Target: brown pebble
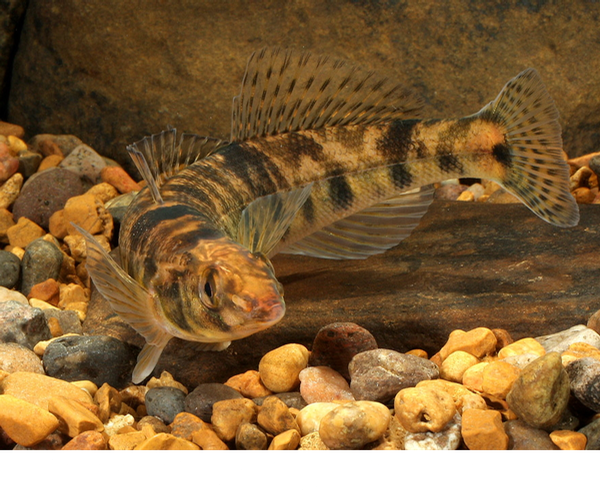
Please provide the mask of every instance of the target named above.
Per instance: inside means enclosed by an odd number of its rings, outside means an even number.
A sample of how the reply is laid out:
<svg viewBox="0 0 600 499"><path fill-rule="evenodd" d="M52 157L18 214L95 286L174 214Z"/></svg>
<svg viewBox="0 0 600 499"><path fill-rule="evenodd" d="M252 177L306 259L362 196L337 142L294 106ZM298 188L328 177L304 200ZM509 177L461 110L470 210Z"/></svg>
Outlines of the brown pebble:
<svg viewBox="0 0 600 499"><path fill-rule="evenodd" d="M414 355L421 358L425 359L429 359L428 354L425 350L419 349L413 349L411 350L406 352L407 355Z"/></svg>
<svg viewBox="0 0 600 499"><path fill-rule="evenodd" d="M285 431L292 429L300 431L295 419L288 409L287 405L276 396L270 396L265 398L258 414L257 420L259 425L273 435L276 435Z"/></svg>
<svg viewBox="0 0 600 499"><path fill-rule="evenodd" d="M54 306L58 306L60 295L59 284L54 278L50 278L45 281L35 284L27 296L28 299L34 298L42 300Z"/></svg>
<svg viewBox="0 0 600 499"><path fill-rule="evenodd" d="M258 410L258 406L251 400L246 398L237 398L218 401L214 403L211 421L214 430L221 440L226 442L231 441L235 438L238 427L244 423L251 423L255 421Z"/></svg>
<svg viewBox="0 0 600 499"><path fill-rule="evenodd" d="M235 440L236 449L241 450L263 450L267 449L268 440L266 435L257 425L250 423L242 423L238 428L236 433Z"/></svg>
<svg viewBox="0 0 600 499"><path fill-rule="evenodd" d="M101 432L90 430L81 433L68 442L65 446L62 447L62 450L107 450L108 446L106 441Z"/></svg>
<svg viewBox="0 0 600 499"><path fill-rule="evenodd" d="M182 412L175 416L175 418L169 426L171 430L171 434L191 441L193 433L204 428L209 428L208 424L198 417L190 413Z"/></svg>

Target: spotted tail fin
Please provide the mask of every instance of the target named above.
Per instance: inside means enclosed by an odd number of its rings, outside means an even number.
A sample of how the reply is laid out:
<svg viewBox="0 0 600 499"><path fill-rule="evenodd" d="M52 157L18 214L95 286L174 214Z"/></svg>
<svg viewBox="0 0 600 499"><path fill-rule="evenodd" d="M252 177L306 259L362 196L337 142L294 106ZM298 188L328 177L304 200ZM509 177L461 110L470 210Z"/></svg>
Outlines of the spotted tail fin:
<svg viewBox="0 0 600 499"><path fill-rule="evenodd" d="M547 222L560 227L571 227L577 225L579 218L579 211L575 200L570 192L569 179L569 168L563 156L561 130L558 120L558 112L537 71L533 69L527 69L506 84L496 99L483 108L478 114L479 118L493 122L500 126L505 138L504 142L494 146L493 153L495 159L501 163L504 168L503 178L497 180L504 188L517 197L535 213Z"/></svg>

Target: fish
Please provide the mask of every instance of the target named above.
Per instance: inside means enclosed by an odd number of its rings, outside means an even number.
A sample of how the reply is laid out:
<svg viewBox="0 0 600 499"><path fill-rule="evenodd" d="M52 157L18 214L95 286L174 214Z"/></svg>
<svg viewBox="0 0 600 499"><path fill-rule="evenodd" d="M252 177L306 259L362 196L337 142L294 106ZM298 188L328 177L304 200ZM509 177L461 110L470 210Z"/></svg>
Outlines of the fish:
<svg viewBox="0 0 600 499"><path fill-rule="evenodd" d="M473 115L452 119L422 119L423 101L388 76L341 59L280 48L267 48L253 52L247 64L239 95L233 99L232 126L229 141L166 129L126 147L145 184L126 210L119 233L118 260L109 255L90 234L79 228L87 243L87 269L94 284L115 311L146 340L131 379L138 384L152 373L168 341L174 337L201 343L208 350L224 350L231 342L271 327L285 317L284 293L270 261L278 252L330 259L363 259L395 247L413 231L433 200L436 183L458 178L489 179L499 184L545 221L559 227L574 227L579 221L579 210L569 188L569 170L563 155L559 114L536 69L526 69L508 82L494 99Z"/></svg>

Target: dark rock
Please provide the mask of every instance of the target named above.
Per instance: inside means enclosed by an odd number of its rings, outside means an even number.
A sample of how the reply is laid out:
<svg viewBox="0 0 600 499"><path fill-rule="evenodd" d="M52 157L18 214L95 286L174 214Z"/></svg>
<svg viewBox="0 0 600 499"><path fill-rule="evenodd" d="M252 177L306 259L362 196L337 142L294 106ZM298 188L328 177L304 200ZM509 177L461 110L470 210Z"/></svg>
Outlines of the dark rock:
<svg viewBox="0 0 600 499"><path fill-rule="evenodd" d="M584 434L587 438L586 450L600 450L600 418L597 418L587 425L577 431Z"/></svg>
<svg viewBox="0 0 600 499"><path fill-rule="evenodd" d="M43 312L47 319L52 318L57 318L63 334L75 334L79 335L82 334L82 326L79 317L75 311L71 310L49 309L44 309Z"/></svg>
<svg viewBox="0 0 600 499"><path fill-rule="evenodd" d="M186 394L177 388L165 386L163 387L156 387L149 390L145 396L145 403L148 415L158 417L166 424L171 424L177 415L185 410L185 402Z"/></svg>
<svg viewBox="0 0 600 499"><path fill-rule="evenodd" d="M563 134L570 157L593 150L598 138L599 104L595 91L600 84L593 28L593 19L599 15L600 5L581 0L573 0L566 10L559 2L518 2L513 5L500 0L489 0L483 10L477 3L464 0L437 5L400 2L370 2L317 0L288 7L287 3L262 3L254 6L250 17L245 3L202 0L186 3L169 0L150 3L141 10L133 3L116 0L88 1L84 10L73 0L55 1L51 10L43 0L30 0L13 68L8 119L25 127L32 134L48 130L64 131L76 130L82 139L105 155L126 161L124 145L163 128L166 123L203 134L226 138L230 134L231 98L237 93L248 55L263 46L283 45L353 59L374 69L388 68L396 80L416 89L426 102L424 117L449 117L470 115L492 99L508 79L520 72L526 64L539 68L567 126ZM579 75L581 60L587 61L586 77L566 78L562 75ZM197 27L208 16L211 21L198 31ZM90 57L90 54L110 54L110 58ZM59 103L61 112L48 112ZM572 47L563 40L578 40Z"/></svg>
<svg viewBox="0 0 600 499"><path fill-rule="evenodd" d="M31 349L40 341L51 339L51 334L44 315L40 309L28 306L15 301L0 302L0 342L14 342Z"/></svg>
<svg viewBox="0 0 600 499"><path fill-rule="evenodd" d="M350 363L349 370L351 380L350 387L352 392L357 400L370 400L385 403L390 401L402 389L415 386L421 381L439 378L439 370L436 364L428 360L413 355L409 355L386 349L376 349L357 354Z"/></svg>
<svg viewBox="0 0 600 499"><path fill-rule="evenodd" d="M28 150L24 150L19 152L18 157L19 163L19 167L18 172L22 174L24 178L28 178L36 173L42 160L42 155L36 152Z"/></svg>
<svg viewBox="0 0 600 499"><path fill-rule="evenodd" d="M73 135L65 134L59 135L43 133L34 136L29 141L29 149L40 153L44 156L53 155L51 154L61 155L64 157L68 156L75 148L83 143L79 138Z"/></svg>
<svg viewBox="0 0 600 499"><path fill-rule="evenodd" d="M57 211L63 209L67 200L72 197L83 194L85 190L85 186L78 174L70 170L61 168L52 168L38 173L31 177L24 185L13 207L13 213L15 220L22 216L31 220L48 231L50 216Z"/></svg>
<svg viewBox="0 0 600 499"><path fill-rule="evenodd" d="M560 422L569 402L570 390L569 377L563 367L560 354L556 352L551 352L533 361L524 368L508 394L506 400L510 408L519 418L532 427L544 429L551 428Z"/></svg>
<svg viewBox="0 0 600 499"><path fill-rule="evenodd" d="M0 251L0 286L10 289L16 286L20 277L21 261L16 255L8 251Z"/></svg>
<svg viewBox="0 0 600 499"><path fill-rule="evenodd" d="M48 345L43 356L43 361L46 373L50 376L68 381L89 380L100 386L106 383L117 389L122 389L131 383L131 376L139 352L137 348L111 337L105 336L70 336L58 338Z"/></svg>
<svg viewBox="0 0 600 499"><path fill-rule="evenodd" d="M283 392L281 393L277 393L269 396L274 396L278 398L285 403L288 408L293 408L301 410L307 405L306 401L301 396L300 392ZM253 401L256 405L261 406L267 397L267 396L253 399Z"/></svg>
<svg viewBox="0 0 600 499"><path fill-rule="evenodd" d="M241 450L266 450L267 448L268 440L266 434L256 425L252 423L242 423L237 430L235 440L236 449Z"/></svg>
<svg viewBox="0 0 600 499"><path fill-rule="evenodd" d="M582 403L587 407L598 413L600 410L600 360L589 357L585 357L569 363L566 367L566 371L569 376L572 394Z"/></svg>
<svg viewBox="0 0 600 499"><path fill-rule="evenodd" d="M59 274L63 259L63 254L57 246L50 242L40 238L27 245L21 264L22 268L21 293L27 296L34 285L45 281L50 278L58 280Z"/></svg>
<svg viewBox="0 0 600 499"><path fill-rule="evenodd" d="M540 429L534 428L519 420L512 420L504 423L504 428L509 438L508 450L513 450L560 450L552 441L549 436L548 432Z"/></svg>
<svg viewBox="0 0 600 499"><path fill-rule="evenodd" d="M220 383L204 383L197 386L193 391L189 393L185 399L185 411L195 415L207 423L211 423L212 411L212 407L217 401L244 397L237 391L230 387Z"/></svg>
<svg viewBox="0 0 600 499"><path fill-rule="evenodd" d="M348 365L354 356L359 353L364 351L376 349L378 347L374 336L367 330L353 323L345 322L340 322L327 325L319 330L312 345L309 361L309 366L325 366L330 367L339 373L347 379L351 379L348 370Z"/></svg>
<svg viewBox="0 0 600 499"><path fill-rule="evenodd" d="M27 5L27 1L23 0L8 0L3 3L0 12L0 115L6 116L6 104L8 88L8 84L10 80L10 69L13 58L16 51L20 34L20 27Z"/></svg>

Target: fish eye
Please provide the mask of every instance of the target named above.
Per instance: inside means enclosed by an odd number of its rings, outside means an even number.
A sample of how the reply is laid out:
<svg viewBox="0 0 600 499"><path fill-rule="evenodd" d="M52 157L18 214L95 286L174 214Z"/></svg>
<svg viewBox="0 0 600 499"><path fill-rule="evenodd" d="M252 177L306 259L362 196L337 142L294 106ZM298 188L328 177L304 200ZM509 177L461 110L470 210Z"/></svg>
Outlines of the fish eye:
<svg viewBox="0 0 600 499"><path fill-rule="evenodd" d="M215 273L214 269L210 269L206 271L201 282L199 292L201 300L205 306L212 309L217 308L217 303L216 290L217 292L215 277Z"/></svg>

